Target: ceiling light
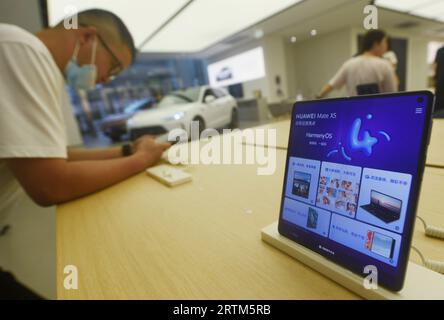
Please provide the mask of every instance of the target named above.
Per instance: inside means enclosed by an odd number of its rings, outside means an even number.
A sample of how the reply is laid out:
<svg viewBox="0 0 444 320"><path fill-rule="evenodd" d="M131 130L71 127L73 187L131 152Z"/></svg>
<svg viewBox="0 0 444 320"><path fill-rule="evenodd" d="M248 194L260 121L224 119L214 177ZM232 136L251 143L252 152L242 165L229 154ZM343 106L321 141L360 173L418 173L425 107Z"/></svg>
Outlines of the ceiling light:
<svg viewBox="0 0 444 320"><path fill-rule="evenodd" d="M254 37L257 39L259 39L263 37L264 35L264 34L263 30L259 29L257 29L254 34Z"/></svg>
<svg viewBox="0 0 444 320"><path fill-rule="evenodd" d="M147 1L131 0L48 0L48 12L49 24L53 26L72 12L67 12L67 8L74 7L79 11L95 8L111 11L121 18L128 27L134 38L137 47L142 46L142 51L149 52L199 52L241 31L249 28L274 15L289 8L303 0L193 0L151 0ZM165 24L171 17L175 17L170 21L159 31L159 28ZM190 4L176 16L174 15L188 4Z"/></svg>
<svg viewBox="0 0 444 320"><path fill-rule="evenodd" d="M232 35L250 27L269 17L282 11L302 1L302 0L218 0L195 0L179 15L173 20L141 49L144 51L157 52L199 52L227 38Z"/></svg>
<svg viewBox="0 0 444 320"><path fill-rule="evenodd" d="M441 18L444 13L444 3L440 2L438 2L433 4L425 6L412 10L411 13L417 15L428 18Z"/></svg>
<svg viewBox="0 0 444 320"><path fill-rule="evenodd" d="M431 1L423 0L377 0L375 5L379 6L394 10L400 11L407 12L425 3L429 2Z"/></svg>
<svg viewBox="0 0 444 320"><path fill-rule="evenodd" d="M89 9L97 8L107 10L113 12L121 18L127 26L133 37L137 47L141 44L157 29L185 5L189 0L163 0L161 1L121 0L48 0L48 13L49 25L54 26L68 16L73 14L71 8L75 8L77 12Z"/></svg>
<svg viewBox="0 0 444 320"><path fill-rule="evenodd" d="M402 12L421 17L431 19L439 20L444 22L444 4L442 0L402 0L404 1L396 0L377 0L375 5L385 8Z"/></svg>

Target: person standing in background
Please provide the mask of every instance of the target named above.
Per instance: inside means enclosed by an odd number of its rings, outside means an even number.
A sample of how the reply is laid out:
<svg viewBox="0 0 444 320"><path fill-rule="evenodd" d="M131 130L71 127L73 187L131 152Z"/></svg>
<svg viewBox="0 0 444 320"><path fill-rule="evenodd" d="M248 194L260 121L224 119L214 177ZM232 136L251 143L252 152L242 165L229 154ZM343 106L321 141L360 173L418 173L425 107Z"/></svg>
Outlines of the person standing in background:
<svg viewBox="0 0 444 320"><path fill-rule="evenodd" d="M388 46L388 38L385 32L381 30L370 30L364 37L362 49L358 55L346 61L337 73L325 87L319 93L318 98L323 98L333 90L342 88L345 84L349 96L354 96L366 93L382 93L397 92L396 76L392 66L387 60L382 59L383 55L387 52Z"/></svg>

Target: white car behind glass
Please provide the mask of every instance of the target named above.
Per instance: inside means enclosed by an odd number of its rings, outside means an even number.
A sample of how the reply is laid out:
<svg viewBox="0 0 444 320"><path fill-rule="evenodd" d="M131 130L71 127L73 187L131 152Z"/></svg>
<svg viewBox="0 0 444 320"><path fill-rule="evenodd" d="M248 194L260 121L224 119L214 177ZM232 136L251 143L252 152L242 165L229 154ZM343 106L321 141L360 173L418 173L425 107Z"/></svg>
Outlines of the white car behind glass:
<svg viewBox="0 0 444 320"><path fill-rule="evenodd" d="M203 86L180 91L173 92L165 96L160 102L156 108L144 111L138 113L127 122L127 128L132 141L143 135L163 136L166 142L168 132L174 129L179 128L184 129L190 138L191 133L190 130L192 121L199 121L199 132L209 128L214 128L216 129L225 127L236 128L238 125L238 109L236 100L224 90Z"/></svg>

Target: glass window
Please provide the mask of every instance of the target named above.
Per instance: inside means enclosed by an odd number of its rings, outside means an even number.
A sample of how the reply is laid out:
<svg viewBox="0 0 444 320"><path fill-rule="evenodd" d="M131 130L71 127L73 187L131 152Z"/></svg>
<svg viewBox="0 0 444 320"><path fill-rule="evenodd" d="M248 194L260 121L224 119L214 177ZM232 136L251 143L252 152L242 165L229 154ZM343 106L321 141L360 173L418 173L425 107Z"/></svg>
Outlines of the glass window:
<svg viewBox="0 0 444 320"><path fill-rule="evenodd" d="M203 101L204 103L207 96L212 96L216 98L218 98L214 91L211 89L207 89L204 94Z"/></svg>
<svg viewBox="0 0 444 320"><path fill-rule="evenodd" d="M161 108L167 107L175 105L187 104L191 102L189 99L176 95L171 94L166 96L160 101L158 106Z"/></svg>
<svg viewBox="0 0 444 320"><path fill-rule="evenodd" d="M133 103L126 107L124 110L125 113L131 113L136 112L141 110L145 110L149 108L152 104L152 100L150 99L143 99L145 100L140 100Z"/></svg>
<svg viewBox="0 0 444 320"><path fill-rule="evenodd" d="M214 94L215 92L216 98L221 98L226 96L226 94L223 90L219 89L213 89Z"/></svg>
<svg viewBox="0 0 444 320"><path fill-rule="evenodd" d="M196 102L199 98L199 96L201 88L199 87L194 87L196 88L191 88L184 90L173 92L172 95L181 96L188 99L188 100L192 100L189 102Z"/></svg>

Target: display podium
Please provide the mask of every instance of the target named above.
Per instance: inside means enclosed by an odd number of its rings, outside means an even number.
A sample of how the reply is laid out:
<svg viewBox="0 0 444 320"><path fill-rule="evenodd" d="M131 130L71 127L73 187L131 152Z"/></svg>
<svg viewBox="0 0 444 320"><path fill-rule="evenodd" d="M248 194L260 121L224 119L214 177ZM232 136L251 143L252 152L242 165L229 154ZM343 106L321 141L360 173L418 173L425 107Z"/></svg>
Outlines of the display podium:
<svg viewBox="0 0 444 320"><path fill-rule="evenodd" d="M316 253L279 234L278 229L278 223L276 222L261 230L262 240L282 251L311 268L317 271L360 296L366 299L379 300L440 300L444 299L444 275L435 272L410 262L407 269L407 273L404 287L402 291L398 292L392 292L380 287L374 290L365 289L363 278L336 264Z"/></svg>

